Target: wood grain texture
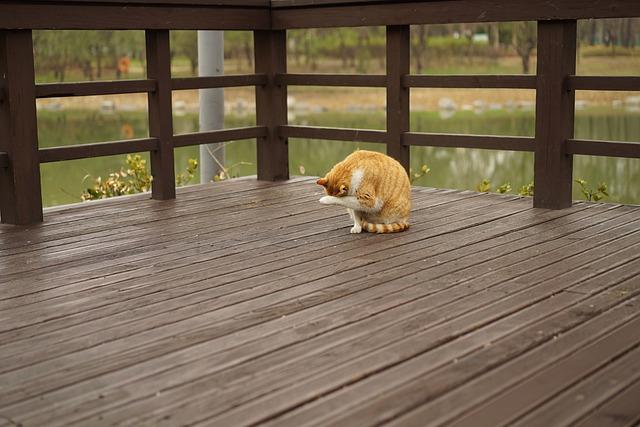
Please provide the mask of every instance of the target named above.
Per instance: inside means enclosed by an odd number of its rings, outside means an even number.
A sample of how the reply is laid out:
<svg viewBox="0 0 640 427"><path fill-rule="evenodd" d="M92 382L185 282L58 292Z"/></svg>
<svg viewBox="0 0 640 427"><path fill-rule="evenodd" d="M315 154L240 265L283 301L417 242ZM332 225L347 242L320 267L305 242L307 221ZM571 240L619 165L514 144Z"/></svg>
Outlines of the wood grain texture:
<svg viewBox="0 0 640 427"><path fill-rule="evenodd" d="M0 76L3 76L5 97L0 104L0 151L6 152L9 158L8 167L0 169L0 219L1 223L20 224L30 224L42 221L42 209L40 175L38 156L38 140L35 89L35 74L34 70L32 32L28 30L15 30L13 31L0 31Z"/></svg>
<svg viewBox="0 0 640 427"><path fill-rule="evenodd" d="M569 207L572 203L573 167L573 159L571 154L567 152L566 140L573 138L574 126L575 92L567 89L568 76L575 74L576 64L576 21L538 21L538 28L536 110L534 183L535 181L534 207L558 209Z"/></svg>
<svg viewBox="0 0 640 427"><path fill-rule="evenodd" d="M529 75L407 75L403 76L402 83L404 87L427 88L501 88L524 89L536 89L536 77Z"/></svg>
<svg viewBox="0 0 640 427"><path fill-rule="evenodd" d="M288 138L302 138L326 140L351 141L381 143L385 143L387 139L387 135L385 131L375 130L355 129L302 126L287 125L278 127L279 134Z"/></svg>
<svg viewBox="0 0 640 427"><path fill-rule="evenodd" d="M168 30L148 30L144 33L146 37L147 77L156 81L157 86L156 90L148 95L149 135L158 140L158 148L151 153L152 195L154 199L166 200L175 198L175 179L173 141L173 127L171 81L171 59Z"/></svg>
<svg viewBox="0 0 640 427"><path fill-rule="evenodd" d="M245 75L227 75L203 77L173 78L172 81L172 90L186 90L206 88L235 87L261 85L265 85L267 82L267 78L266 74L249 74Z"/></svg>
<svg viewBox="0 0 640 427"><path fill-rule="evenodd" d="M278 126L287 125L287 86L276 85L275 78L276 74L285 74L287 70L286 37L286 31L278 30L276 31L254 31L254 42L255 72L268 75L268 84L256 87L256 125L267 128L267 136L258 138L257 147L257 169L258 179L270 181L285 180L289 178L288 139L278 133Z"/></svg>
<svg viewBox="0 0 640 427"><path fill-rule="evenodd" d="M577 76L573 75L568 77L568 88L571 90L598 90L621 91L640 91L640 77L636 77L628 76L624 77L616 76Z"/></svg>
<svg viewBox="0 0 640 427"><path fill-rule="evenodd" d="M345 74L278 74L276 77L276 84L283 85L314 86L337 86L360 87L386 87L386 75Z"/></svg>
<svg viewBox="0 0 640 427"><path fill-rule="evenodd" d="M266 29L270 28L270 14L268 9L258 8L236 8L232 7L178 6L173 5L159 6L128 4L124 3L109 5L91 3L85 4L62 2L47 4L19 2L0 2L0 28L15 29L25 28L40 29L110 29L129 30L160 29L227 30L243 30Z"/></svg>
<svg viewBox="0 0 640 427"><path fill-rule="evenodd" d="M586 140L569 139L567 142L567 152L571 154L603 156L631 158L640 158L640 143L632 143L608 141Z"/></svg>
<svg viewBox="0 0 640 427"><path fill-rule="evenodd" d="M36 98L65 97L105 95L149 92L155 91L157 83L153 80L133 80L105 81L65 83L36 84Z"/></svg>
<svg viewBox="0 0 640 427"><path fill-rule="evenodd" d="M425 422L494 425L497 418L525 423L547 414L565 420L601 421L605 413L615 413L634 421L640 414L630 391L637 389L637 353L639 346L640 207L579 203L565 210L534 210L529 198L459 191L413 188L412 228L396 235L350 234L346 212L318 204L322 189L309 177L284 183L242 180L180 188L177 202L159 202L142 195L48 210L44 225L28 228L0 227L0 414L16 424L62 426L124 423L134 425L184 424L297 426L311 421L324 425L362 425L422 426Z"/></svg>
<svg viewBox="0 0 640 427"><path fill-rule="evenodd" d="M451 134L426 133L407 132L403 138L403 144L409 146L413 145L418 146L428 146L451 147L505 150L534 152L535 148L535 139L531 137L499 136L491 135Z"/></svg>
<svg viewBox="0 0 640 427"><path fill-rule="evenodd" d="M0 168L8 168L9 166L9 157L7 153L5 152L0 152Z"/></svg>
<svg viewBox="0 0 640 427"><path fill-rule="evenodd" d="M410 90L402 84L402 78L410 72L410 26L386 26L386 73L387 77L386 96L386 106L387 154L397 160L409 174L410 162L410 149L402 143L403 135L410 130Z"/></svg>
<svg viewBox="0 0 640 427"><path fill-rule="evenodd" d="M133 153L148 152L157 150L159 146L159 140L155 138L145 138L141 139L136 139L120 141L113 141L109 142L67 146L51 148L39 149L39 158L41 163L53 162L105 156Z"/></svg>
<svg viewBox="0 0 640 427"><path fill-rule="evenodd" d="M605 2L597 0L555 0L551 3L544 0L512 0L507 8L503 3L489 0L443 0L439 1L405 2L390 1L363 5L354 4L280 8L274 8L272 12L272 29L286 29L324 27L426 24L472 22L486 22L532 20L556 20L627 17L640 16L640 4L634 0L616 0Z"/></svg>

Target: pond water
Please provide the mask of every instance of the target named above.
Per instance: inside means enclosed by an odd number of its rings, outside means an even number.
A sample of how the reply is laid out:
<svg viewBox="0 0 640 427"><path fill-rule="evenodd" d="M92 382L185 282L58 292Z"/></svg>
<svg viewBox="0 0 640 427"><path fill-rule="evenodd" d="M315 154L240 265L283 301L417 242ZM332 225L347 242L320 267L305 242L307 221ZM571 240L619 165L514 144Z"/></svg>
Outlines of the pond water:
<svg viewBox="0 0 640 427"><path fill-rule="evenodd" d="M490 180L494 189L507 182L511 185L513 193L533 180L533 154L487 150L450 148L411 147L412 169L417 170L425 163L430 169L429 173L413 182L418 185L441 188L474 189L485 178ZM100 111L54 111L42 110L38 112L40 148L142 137L148 136L146 112L133 111L105 113ZM530 110L496 110L477 114L472 111L462 111L445 119L437 112L413 112L411 116L411 131L530 136L534 134L534 112ZM82 191L93 183L94 178L121 169L126 155L46 164L41 166L43 193L44 206L79 202ZM605 201L640 204L640 160L582 156L576 156L574 162L574 178L584 179L594 188L601 182L608 184L610 195ZM640 142L640 112L609 108L592 108L576 111L576 138L627 141ZM291 175L322 175L333 165L357 148L384 151L384 145L346 142L293 139L289 142ZM318 113L294 117L290 122L296 124L377 129L384 129L385 119L383 110L362 112ZM237 141L227 145L226 157L233 176L255 175L255 141ZM198 128L198 115L188 113L174 118L175 133L195 132ZM176 171L185 170L188 158L198 158L198 147L187 147L176 150ZM254 116L226 116L225 127L254 125ZM578 186L574 184L574 199L583 199Z"/></svg>

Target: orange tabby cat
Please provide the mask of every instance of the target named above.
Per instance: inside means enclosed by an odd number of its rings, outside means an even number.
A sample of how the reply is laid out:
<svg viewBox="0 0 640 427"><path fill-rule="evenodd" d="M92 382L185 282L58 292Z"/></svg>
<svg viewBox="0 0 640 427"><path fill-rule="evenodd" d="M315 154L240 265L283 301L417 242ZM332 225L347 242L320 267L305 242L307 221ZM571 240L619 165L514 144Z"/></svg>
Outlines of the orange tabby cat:
<svg viewBox="0 0 640 427"><path fill-rule="evenodd" d="M319 200L321 204L345 206L354 223L350 233L360 233L363 229L368 232L385 233L399 232L405 230L409 227L408 220L411 204L411 196L410 183L406 171L397 161L390 157L380 153L364 150L359 150L351 154L331 169L324 178L320 178L317 183L325 187L326 195Z"/></svg>

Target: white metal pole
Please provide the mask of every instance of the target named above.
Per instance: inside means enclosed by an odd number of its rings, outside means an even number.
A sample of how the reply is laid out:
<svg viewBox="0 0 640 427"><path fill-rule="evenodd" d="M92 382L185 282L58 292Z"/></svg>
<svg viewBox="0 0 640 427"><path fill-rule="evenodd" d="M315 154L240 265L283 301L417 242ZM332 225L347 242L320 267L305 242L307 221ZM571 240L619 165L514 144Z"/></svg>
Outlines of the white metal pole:
<svg viewBox="0 0 640 427"><path fill-rule="evenodd" d="M224 31L198 31L198 64L199 76L207 76L222 75L224 70ZM224 109L224 96L222 87L213 89L199 89L199 96L200 106L199 125L200 131L223 129ZM200 145L200 181L204 183L212 180L214 176L220 172L225 164L225 152L224 143L217 143L213 144Z"/></svg>

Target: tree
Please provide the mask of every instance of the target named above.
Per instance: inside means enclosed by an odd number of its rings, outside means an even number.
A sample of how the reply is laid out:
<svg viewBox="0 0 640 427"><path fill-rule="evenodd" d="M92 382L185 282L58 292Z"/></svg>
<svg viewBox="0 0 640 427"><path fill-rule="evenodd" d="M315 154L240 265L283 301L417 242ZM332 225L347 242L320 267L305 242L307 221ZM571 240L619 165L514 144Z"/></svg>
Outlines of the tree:
<svg viewBox="0 0 640 427"><path fill-rule="evenodd" d="M523 72L525 74L530 74L530 55L537 44L537 30L536 23L532 21L521 21L514 24L514 46L521 59Z"/></svg>
<svg viewBox="0 0 640 427"><path fill-rule="evenodd" d="M183 55L187 57L190 63L192 75L197 75L198 61L197 31L195 31L177 30L179 31L171 31L171 51L172 55Z"/></svg>

